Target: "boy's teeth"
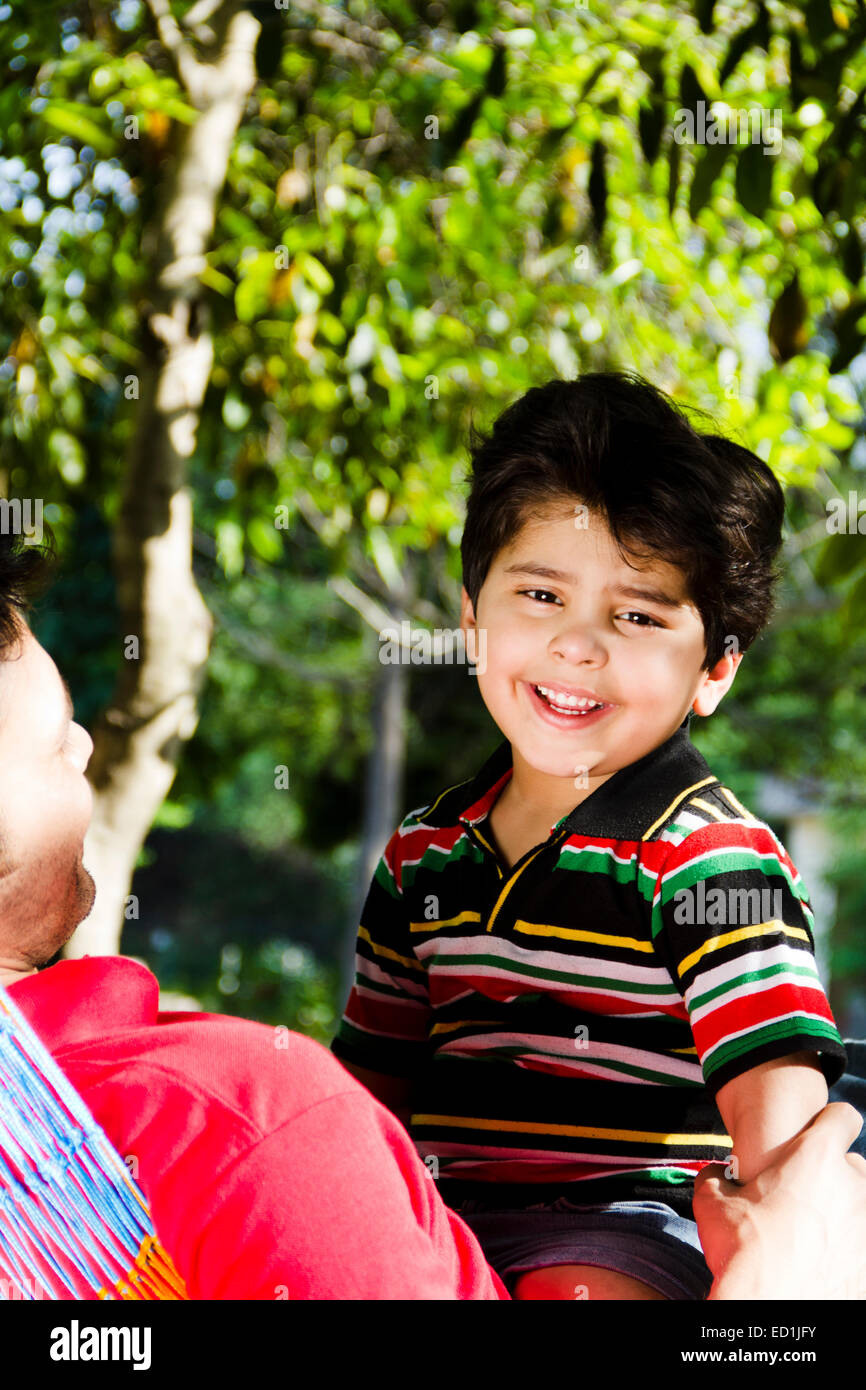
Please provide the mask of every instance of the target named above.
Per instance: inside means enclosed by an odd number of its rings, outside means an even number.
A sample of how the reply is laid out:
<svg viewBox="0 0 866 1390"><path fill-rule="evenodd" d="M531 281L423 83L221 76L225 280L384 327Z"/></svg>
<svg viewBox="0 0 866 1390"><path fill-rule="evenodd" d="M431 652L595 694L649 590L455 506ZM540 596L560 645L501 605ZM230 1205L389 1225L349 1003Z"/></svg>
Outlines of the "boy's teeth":
<svg viewBox="0 0 866 1390"><path fill-rule="evenodd" d="M552 691L545 687L539 685L534 688L553 706L568 709L587 710L601 707L600 703L585 697L579 697Z"/></svg>

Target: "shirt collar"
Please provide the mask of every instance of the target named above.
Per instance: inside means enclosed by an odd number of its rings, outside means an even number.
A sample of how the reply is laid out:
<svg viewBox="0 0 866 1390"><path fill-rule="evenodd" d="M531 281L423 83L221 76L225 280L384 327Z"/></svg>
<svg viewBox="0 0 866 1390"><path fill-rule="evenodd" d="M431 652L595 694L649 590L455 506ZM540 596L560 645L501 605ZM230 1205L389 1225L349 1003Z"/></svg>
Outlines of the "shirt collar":
<svg viewBox="0 0 866 1390"><path fill-rule="evenodd" d="M7 986L9 993L45 1045L52 1051L94 1039L111 1030L140 1027L157 1023L159 986L155 976L139 962L126 957L84 957L79 959L65 960Z"/></svg>
<svg viewBox="0 0 866 1390"><path fill-rule="evenodd" d="M639 840L648 837L660 821L664 821L684 795L702 787L719 784L699 751L691 743L689 730L692 713L691 709L679 727L665 742L635 762L617 771L554 826L569 833L610 839ZM433 811L423 817L427 824L447 826L458 822L475 825L486 817L500 792L514 772L510 741L503 739L473 779L451 789L436 801Z"/></svg>

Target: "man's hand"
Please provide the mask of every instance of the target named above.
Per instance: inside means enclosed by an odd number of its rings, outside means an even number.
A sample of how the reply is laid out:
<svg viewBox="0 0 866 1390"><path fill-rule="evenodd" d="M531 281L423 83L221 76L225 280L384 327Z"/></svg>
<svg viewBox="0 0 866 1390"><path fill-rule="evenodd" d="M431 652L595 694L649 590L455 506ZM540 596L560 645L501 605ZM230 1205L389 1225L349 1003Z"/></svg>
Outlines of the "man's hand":
<svg viewBox="0 0 866 1390"><path fill-rule="evenodd" d="M714 1276L710 1300L846 1300L866 1298L866 1159L846 1151L862 1129L862 1118L854 1107L844 1102L829 1103L753 1180L741 1186L725 1178L723 1164L708 1164L696 1177L693 1210L706 1260Z"/></svg>

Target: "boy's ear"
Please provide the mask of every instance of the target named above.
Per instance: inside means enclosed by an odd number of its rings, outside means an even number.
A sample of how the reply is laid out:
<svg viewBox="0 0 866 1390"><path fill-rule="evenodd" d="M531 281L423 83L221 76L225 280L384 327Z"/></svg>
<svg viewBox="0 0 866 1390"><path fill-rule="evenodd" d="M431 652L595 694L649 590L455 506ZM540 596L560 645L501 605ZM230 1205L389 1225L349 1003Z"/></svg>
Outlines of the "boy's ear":
<svg viewBox="0 0 866 1390"><path fill-rule="evenodd" d="M468 627L474 627L476 623L473 606L467 591L464 586L461 586L461 604L460 627L465 630Z"/></svg>
<svg viewBox="0 0 866 1390"><path fill-rule="evenodd" d="M697 715L705 717L714 712L720 702L731 686L744 653L739 652L725 654L710 671L703 672L691 707Z"/></svg>

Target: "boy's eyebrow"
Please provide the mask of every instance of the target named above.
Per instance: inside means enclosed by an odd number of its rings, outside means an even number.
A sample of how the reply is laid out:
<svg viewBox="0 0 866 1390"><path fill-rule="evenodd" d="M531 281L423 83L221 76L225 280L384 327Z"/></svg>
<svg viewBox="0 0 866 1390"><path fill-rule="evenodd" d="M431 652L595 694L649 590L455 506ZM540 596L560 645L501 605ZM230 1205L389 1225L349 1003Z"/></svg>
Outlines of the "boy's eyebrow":
<svg viewBox="0 0 866 1390"><path fill-rule="evenodd" d="M578 581L576 576L540 563L529 562L513 564L504 568L504 574L523 574L571 584L577 587ZM617 585L614 592L628 597L646 600L671 609L677 609L683 606L681 601L656 588L643 586L633 586Z"/></svg>

